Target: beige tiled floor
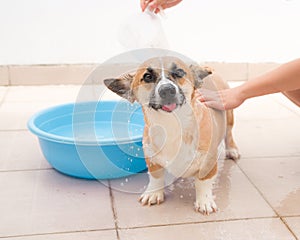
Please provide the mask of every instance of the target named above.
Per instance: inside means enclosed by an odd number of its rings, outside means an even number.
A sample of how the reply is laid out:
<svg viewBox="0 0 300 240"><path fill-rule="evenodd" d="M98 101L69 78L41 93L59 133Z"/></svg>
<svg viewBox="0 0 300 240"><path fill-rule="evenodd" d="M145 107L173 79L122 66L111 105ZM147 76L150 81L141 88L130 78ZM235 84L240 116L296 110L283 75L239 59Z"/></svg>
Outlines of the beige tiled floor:
<svg viewBox="0 0 300 240"><path fill-rule="evenodd" d="M75 101L78 95L79 86L31 86L26 87L0 87L0 228L0 239L21 240L58 239L64 240L75 239L88 240L133 239L175 239L240 240L296 240L300 238L300 111L282 96L274 95L249 100L236 110L236 125L234 131L242 156L238 162L220 160L219 174L215 188L216 201L220 211L207 217L193 211L193 203L195 196L192 181L180 179L166 188L166 200L161 206L141 207L137 201L139 194L147 183L147 174L142 174L108 182L86 181L65 176L53 170L44 158L39 147L37 139L26 128L26 123L29 117L38 110L55 105ZM105 99L114 97L106 94Z"/></svg>

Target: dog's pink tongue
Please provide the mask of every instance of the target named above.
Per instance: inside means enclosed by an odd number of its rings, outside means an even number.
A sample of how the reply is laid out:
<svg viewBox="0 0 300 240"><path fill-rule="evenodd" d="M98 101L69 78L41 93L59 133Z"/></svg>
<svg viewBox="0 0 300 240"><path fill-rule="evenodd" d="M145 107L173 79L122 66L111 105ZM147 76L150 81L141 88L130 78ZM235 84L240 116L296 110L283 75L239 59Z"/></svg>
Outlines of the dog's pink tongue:
<svg viewBox="0 0 300 240"><path fill-rule="evenodd" d="M176 107L177 106L176 103L172 103L174 104L164 105L162 106L162 110L170 112L174 110Z"/></svg>

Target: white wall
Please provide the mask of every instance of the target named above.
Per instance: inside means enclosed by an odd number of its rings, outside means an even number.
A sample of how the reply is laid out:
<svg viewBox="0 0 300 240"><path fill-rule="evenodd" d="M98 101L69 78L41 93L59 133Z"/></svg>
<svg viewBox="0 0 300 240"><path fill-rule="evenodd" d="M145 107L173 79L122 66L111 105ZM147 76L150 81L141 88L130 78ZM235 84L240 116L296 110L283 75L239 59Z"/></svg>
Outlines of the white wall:
<svg viewBox="0 0 300 240"><path fill-rule="evenodd" d="M181 4L166 11L167 19L163 21L165 31L172 50L178 51L198 61L258 62L272 61L283 62L300 56L300 0L184 0ZM101 62L125 50L118 41L116 32L126 17L139 12L139 0L0 0L0 65L14 64L90 63Z"/></svg>

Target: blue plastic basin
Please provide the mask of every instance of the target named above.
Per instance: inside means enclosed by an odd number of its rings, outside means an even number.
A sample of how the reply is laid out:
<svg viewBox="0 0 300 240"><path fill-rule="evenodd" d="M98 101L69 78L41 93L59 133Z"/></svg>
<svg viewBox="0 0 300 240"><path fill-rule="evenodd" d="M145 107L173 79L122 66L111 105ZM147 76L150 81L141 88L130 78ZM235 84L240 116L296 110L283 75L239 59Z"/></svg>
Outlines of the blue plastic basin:
<svg viewBox="0 0 300 240"><path fill-rule="evenodd" d="M140 104L131 104L124 101L102 101L98 102L88 102L56 106L37 113L28 121L28 127L31 132L38 136L39 142L43 153L48 162L57 170L65 174L76 177L90 179L110 179L128 176L145 170L146 168L142 147L142 139L144 123L142 110Z"/></svg>

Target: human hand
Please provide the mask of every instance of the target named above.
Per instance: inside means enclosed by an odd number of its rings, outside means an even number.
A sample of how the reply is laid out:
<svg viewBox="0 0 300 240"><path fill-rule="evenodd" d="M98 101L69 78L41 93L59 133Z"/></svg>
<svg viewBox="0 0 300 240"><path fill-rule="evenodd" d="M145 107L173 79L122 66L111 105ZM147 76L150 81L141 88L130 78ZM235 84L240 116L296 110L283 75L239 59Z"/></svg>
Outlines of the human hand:
<svg viewBox="0 0 300 240"><path fill-rule="evenodd" d="M200 89L196 91L196 93L195 97L203 103L208 107L220 110L228 110L233 109L241 105L244 101L244 100L241 96L239 88L233 88L231 89L226 89L218 91L214 91L206 89Z"/></svg>
<svg viewBox="0 0 300 240"><path fill-rule="evenodd" d="M159 9L164 9L172 7L180 3L183 0L140 0L140 4L142 11L146 11L144 10L148 7L150 11L157 13L161 10Z"/></svg>

